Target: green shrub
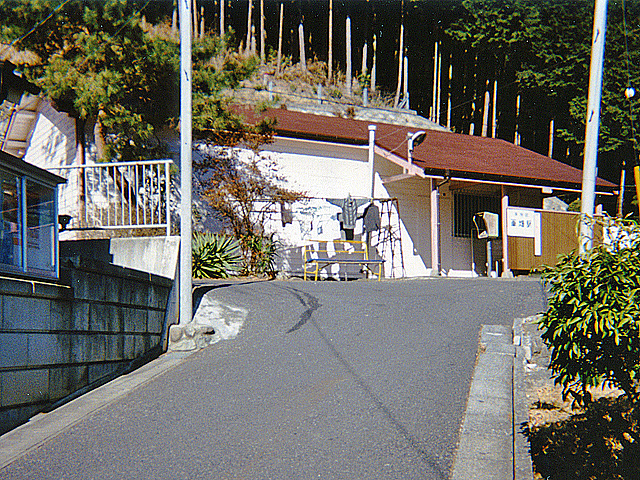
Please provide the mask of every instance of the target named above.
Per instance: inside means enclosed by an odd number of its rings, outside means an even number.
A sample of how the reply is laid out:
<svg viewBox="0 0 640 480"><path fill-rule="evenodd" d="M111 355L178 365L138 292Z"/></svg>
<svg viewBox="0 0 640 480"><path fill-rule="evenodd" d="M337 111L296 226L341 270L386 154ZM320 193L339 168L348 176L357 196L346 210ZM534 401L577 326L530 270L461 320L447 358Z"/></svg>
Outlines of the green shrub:
<svg viewBox="0 0 640 480"><path fill-rule="evenodd" d="M278 242L274 241L272 236L268 237L259 235L246 235L240 239L245 258L242 269L242 274L249 275L267 275L272 278L276 276L276 263Z"/></svg>
<svg viewBox="0 0 640 480"><path fill-rule="evenodd" d="M546 269L542 276L550 290L549 308L539 322L542 332L542 338L551 350L551 365L556 384L562 385L565 400L570 394L579 405L591 402L591 396L587 389L604 383L621 389L634 401L638 399L637 382L640 372L640 232L636 224L620 220L607 220L608 226L613 226L615 237L609 245L599 245L583 255L572 253L563 257L555 267Z"/></svg>
<svg viewBox="0 0 640 480"><path fill-rule="evenodd" d="M230 272L238 272L242 259L241 251L238 242L231 237L206 233L194 233L192 245L192 273L194 278L227 278Z"/></svg>

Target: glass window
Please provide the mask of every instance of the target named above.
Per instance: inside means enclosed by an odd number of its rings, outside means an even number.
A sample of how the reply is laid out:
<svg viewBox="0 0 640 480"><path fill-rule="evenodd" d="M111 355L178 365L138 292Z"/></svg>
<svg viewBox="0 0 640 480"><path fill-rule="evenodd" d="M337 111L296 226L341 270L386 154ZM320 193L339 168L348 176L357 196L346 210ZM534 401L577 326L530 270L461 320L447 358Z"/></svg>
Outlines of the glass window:
<svg viewBox="0 0 640 480"><path fill-rule="evenodd" d="M48 271L55 271L55 240L56 228L54 190L28 179L26 183L27 223L27 264L28 270Z"/></svg>
<svg viewBox="0 0 640 480"><path fill-rule="evenodd" d="M56 189L23 176L0 169L1 218L0 231L0 269L9 272L23 272L52 277L57 277L57 218Z"/></svg>
<svg viewBox="0 0 640 480"><path fill-rule="evenodd" d="M21 187L22 181L20 177L0 170L1 193L2 209L2 224L0 232L0 264L18 269L22 269L23 265L22 258L22 244L21 240L22 224Z"/></svg>
<svg viewBox="0 0 640 480"><path fill-rule="evenodd" d="M473 217L476 213L485 211L500 214L501 210L501 199L497 197L481 196L471 194L459 193L454 193L454 200L453 231L454 237L462 237L469 238L473 234L477 235L476 228L473 222Z"/></svg>

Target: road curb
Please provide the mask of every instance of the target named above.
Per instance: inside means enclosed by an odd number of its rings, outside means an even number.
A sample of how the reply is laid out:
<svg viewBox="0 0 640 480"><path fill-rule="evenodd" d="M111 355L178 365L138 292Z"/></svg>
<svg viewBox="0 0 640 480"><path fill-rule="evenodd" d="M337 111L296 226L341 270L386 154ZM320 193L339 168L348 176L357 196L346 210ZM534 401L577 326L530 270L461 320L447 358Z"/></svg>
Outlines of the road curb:
<svg viewBox="0 0 640 480"><path fill-rule="evenodd" d="M41 413L33 417L26 423L0 436L0 470L6 466L74 425L84 418L103 408L149 381L181 363L189 356L196 352L168 352L128 374L119 377L67 403L48 413Z"/></svg>
<svg viewBox="0 0 640 480"><path fill-rule="evenodd" d="M481 331L479 351L471 385L468 402L461 430L459 445L453 469L452 480L510 480L514 478L514 461L513 370L515 352L510 329L502 325L484 325Z"/></svg>
<svg viewBox="0 0 640 480"><path fill-rule="evenodd" d="M515 349L515 355L513 363L513 387L514 409L514 428L513 432L514 448L514 480L532 480L534 476L529 442L523 431L529 420L529 405L526 395L526 368L531 358L531 343L524 328L524 324L531 321L532 316L528 318L515 318L513 325L513 342Z"/></svg>

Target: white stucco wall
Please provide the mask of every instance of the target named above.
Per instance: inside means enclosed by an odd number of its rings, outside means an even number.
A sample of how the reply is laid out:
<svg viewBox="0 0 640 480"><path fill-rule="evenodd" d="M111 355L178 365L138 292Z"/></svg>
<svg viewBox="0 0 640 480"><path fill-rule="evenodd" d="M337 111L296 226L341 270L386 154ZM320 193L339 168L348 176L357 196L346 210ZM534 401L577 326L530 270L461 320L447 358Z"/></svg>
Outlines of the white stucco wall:
<svg viewBox="0 0 640 480"><path fill-rule="evenodd" d="M278 139L260 153L264 156L268 156L278 164L277 173L286 178L288 188L306 192L309 199L292 205L293 223L282 226L280 212L274 212L267 227L281 243L279 266L280 270L298 274L302 272L302 246L311 240L330 240L342 238L337 215L342 209L326 201L327 198L343 199L350 195L354 198L370 199L371 192L367 146L350 146L286 139ZM428 180L417 178L403 180L384 186L380 177L397 173L398 167L382 158L376 156L375 197L380 199L397 197L400 213L399 217L394 204L388 204L391 210L390 215L382 211L382 230L373 235L372 244L378 246L376 253L385 255L385 277L422 276L431 275L430 230L430 185ZM362 221L358 220L354 233L356 239L364 239ZM336 265L331 268L331 273L337 274L340 267ZM385 229L393 231L393 235L384 235ZM362 216L365 204L357 212Z"/></svg>

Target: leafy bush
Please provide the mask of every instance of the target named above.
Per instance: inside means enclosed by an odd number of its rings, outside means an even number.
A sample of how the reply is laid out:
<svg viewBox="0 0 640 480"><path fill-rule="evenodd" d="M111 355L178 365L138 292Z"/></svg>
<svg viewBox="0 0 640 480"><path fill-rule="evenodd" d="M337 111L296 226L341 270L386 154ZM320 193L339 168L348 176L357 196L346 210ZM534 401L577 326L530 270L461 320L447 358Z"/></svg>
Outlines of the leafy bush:
<svg viewBox="0 0 640 480"><path fill-rule="evenodd" d="M606 383L622 389L628 397L634 401L638 399L637 382L640 372L640 231L636 223L620 220L608 220L605 226L614 237L608 244L599 245L583 255L572 253L562 258L556 266L543 272L543 278L550 288L549 308L539 322L542 332L542 338L551 350L551 367L556 383L562 385L565 400L570 394L579 405L591 402L591 396L587 388Z"/></svg>
<svg viewBox="0 0 640 480"><path fill-rule="evenodd" d="M227 278L230 272L235 272L239 270L242 259L241 251L238 242L231 237L206 233L194 233L192 245L192 273L194 278Z"/></svg>
<svg viewBox="0 0 640 480"><path fill-rule="evenodd" d="M276 269L275 261L277 256L277 252L278 242L274 241L272 237L268 237L257 235L246 235L241 238L242 249L245 256L245 260L242 269L242 273L246 275L267 275L272 278L275 277Z"/></svg>

